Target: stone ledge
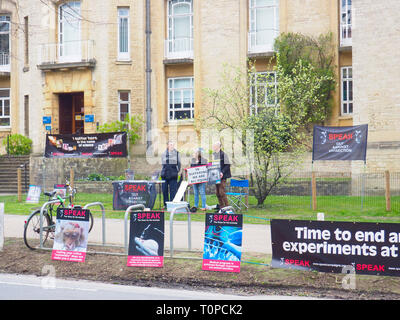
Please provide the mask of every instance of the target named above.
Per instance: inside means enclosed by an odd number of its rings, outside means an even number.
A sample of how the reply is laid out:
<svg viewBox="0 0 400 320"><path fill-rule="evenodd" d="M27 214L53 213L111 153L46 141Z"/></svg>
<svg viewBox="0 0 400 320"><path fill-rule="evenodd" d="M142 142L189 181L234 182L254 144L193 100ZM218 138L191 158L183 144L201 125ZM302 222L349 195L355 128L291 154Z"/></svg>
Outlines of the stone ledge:
<svg viewBox="0 0 400 320"><path fill-rule="evenodd" d="M43 63L37 66L39 70L46 71L58 70L67 69L65 70L71 69L90 68L94 68L96 64L96 60L94 59L90 59L92 60L76 62L64 63Z"/></svg>

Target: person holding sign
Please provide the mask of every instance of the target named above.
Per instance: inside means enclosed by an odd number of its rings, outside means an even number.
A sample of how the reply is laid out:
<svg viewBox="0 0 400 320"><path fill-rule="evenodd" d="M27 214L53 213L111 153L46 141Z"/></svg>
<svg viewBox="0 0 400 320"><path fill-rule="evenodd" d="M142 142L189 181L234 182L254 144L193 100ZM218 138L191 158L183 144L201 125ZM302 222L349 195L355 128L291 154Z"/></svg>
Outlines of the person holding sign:
<svg viewBox="0 0 400 320"><path fill-rule="evenodd" d="M221 148L221 143L219 141L213 144L213 156L214 160L220 160L221 178L221 182L218 184L216 184L216 195L218 199L219 203L219 209L228 206L229 204L226 193L226 182L228 178L231 178L230 163L229 158Z"/></svg>
<svg viewBox="0 0 400 320"><path fill-rule="evenodd" d="M162 163L161 178L165 181L162 186L163 194L164 205L166 208L166 202L172 201L176 194L178 186L177 177L178 179L178 174L181 168L181 163L180 159L179 152L175 149L173 141L168 141L166 151L162 155Z"/></svg>
<svg viewBox="0 0 400 320"><path fill-rule="evenodd" d="M194 196L194 208L199 208L199 196L200 194L202 207L201 206L200 210L205 211L206 209L206 182L202 183L197 183L193 184ZM195 150L193 157L191 160L191 167L195 167L207 164L207 160L202 156L202 148L199 148Z"/></svg>

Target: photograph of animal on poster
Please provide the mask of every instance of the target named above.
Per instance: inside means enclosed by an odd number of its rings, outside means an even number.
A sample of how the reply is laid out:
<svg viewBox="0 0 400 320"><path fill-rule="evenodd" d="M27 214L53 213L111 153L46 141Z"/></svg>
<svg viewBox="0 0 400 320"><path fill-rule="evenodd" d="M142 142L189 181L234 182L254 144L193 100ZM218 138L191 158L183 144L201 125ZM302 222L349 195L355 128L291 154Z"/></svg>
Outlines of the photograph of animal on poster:
<svg viewBox="0 0 400 320"><path fill-rule="evenodd" d="M86 255L88 235L89 225L89 210L65 208L58 208L57 213L55 233L52 255L52 260L70 261L77 262L84 262Z"/></svg>
<svg viewBox="0 0 400 320"><path fill-rule="evenodd" d="M150 211L146 211L144 212L135 212L131 213L130 222L130 231L127 266L146 267L163 267L164 241L164 212Z"/></svg>
<svg viewBox="0 0 400 320"><path fill-rule="evenodd" d="M203 258L203 262L202 269L210 271L235 272L240 272L240 266L242 250L242 231L243 219L241 214L222 214L218 213L214 214L208 213L206 216Z"/></svg>

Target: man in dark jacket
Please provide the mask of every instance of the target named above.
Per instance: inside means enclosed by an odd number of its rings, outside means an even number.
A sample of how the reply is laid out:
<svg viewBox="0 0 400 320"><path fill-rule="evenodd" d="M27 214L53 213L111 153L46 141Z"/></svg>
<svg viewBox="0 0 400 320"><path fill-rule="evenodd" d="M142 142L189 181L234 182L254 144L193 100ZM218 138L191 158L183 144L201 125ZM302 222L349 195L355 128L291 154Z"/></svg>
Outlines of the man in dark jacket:
<svg viewBox="0 0 400 320"><path fill-rule="evenodd" d="M179 153L174 147L174 143L168 140L166 151L162 155L162 163L161 178L165 181L162 186L163 191L164 205L166 208L166 201L172 201L176 195L178 182L177 182L178 174L181 168L181 163Z"/></svg>
<svg viewBox="0 0 400 320"><path fill-rule="evenodd" d="M213 146L213 156L214 160L219 160L221 169L221 182L218 184L216 184L216 195L218 199L219 203L219 207L222 208L228 206L229 204L226 194L226 183L227 179L231 177L230 162L228 156L222 151L220 142L216 142Z"/></svg>

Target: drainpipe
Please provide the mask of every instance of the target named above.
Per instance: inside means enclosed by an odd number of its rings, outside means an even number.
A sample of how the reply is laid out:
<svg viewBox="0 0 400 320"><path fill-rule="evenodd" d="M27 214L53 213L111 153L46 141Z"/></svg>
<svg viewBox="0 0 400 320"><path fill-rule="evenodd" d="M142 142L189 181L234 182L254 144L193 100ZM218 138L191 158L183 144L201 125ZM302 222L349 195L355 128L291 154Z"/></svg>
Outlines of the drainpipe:
<svg viewBox="0 0 400 320"><path fill-rule="evenodd" d="M148 155L152 154L151 150L152 146L151 135L151 115L152 111L151 106L151 72L152 74L151 65L151 53L150 40L151 32L150 9L150 0L146 0L146 27L145 31L146 37L146 143L147 141L146 150L146 154Z"/></svg>

